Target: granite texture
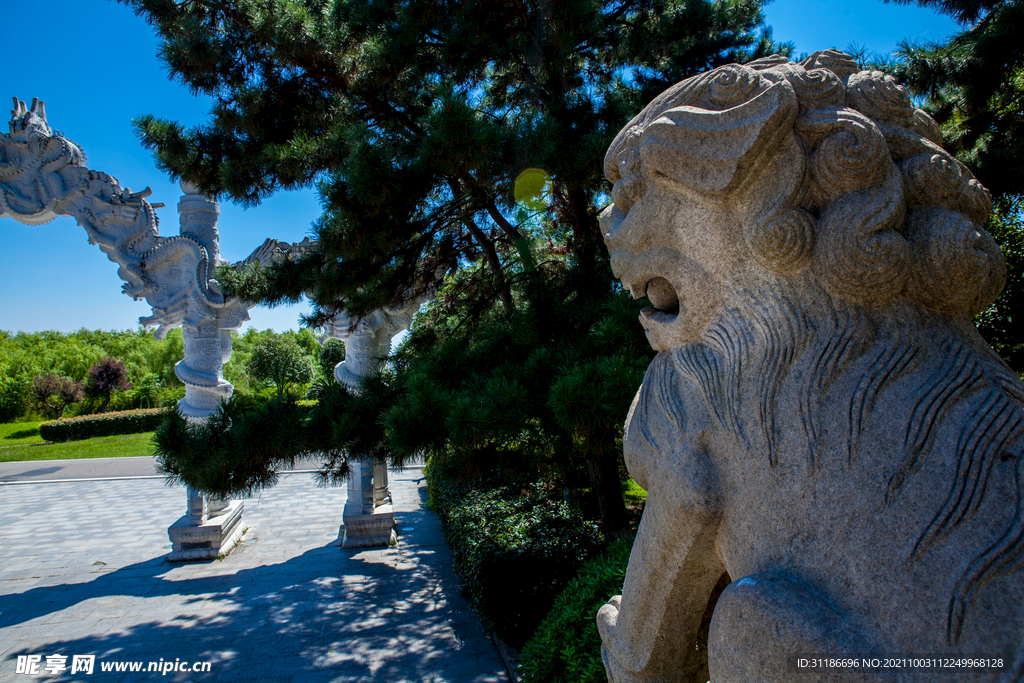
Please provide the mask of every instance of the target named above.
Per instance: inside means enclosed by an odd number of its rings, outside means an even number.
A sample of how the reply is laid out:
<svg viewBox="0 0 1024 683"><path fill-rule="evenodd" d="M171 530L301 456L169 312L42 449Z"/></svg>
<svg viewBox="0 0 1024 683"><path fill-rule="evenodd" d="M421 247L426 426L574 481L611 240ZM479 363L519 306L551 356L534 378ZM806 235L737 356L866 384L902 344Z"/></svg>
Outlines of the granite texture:
<svg viewBox="0 0 1024 683"><path fill-rule="evenodd" d="M600 217L614 272L635 296L651 298L640 320L657 354L627 417L624 448L628 470L649 495L621 594L602 608L597 617L610 681L780 682L785 681L1024 681L1024 456L1024 385L979 336L970 319L996 298L1006 279L1003 255L983 227L991 207L990 194L942 146L938 127L887 74L860 70L849 56L830 49L793 64L778 56L719 68L679 83L660 95L617 135L604 162L614 202ZM794 672L795 657L975 657L1002 660L1001 668L959 667L951 674L870 667ZM702 616L713 613L705 650L699 643ZM715 604L708 603L723 574L732 580Z"/></svg>

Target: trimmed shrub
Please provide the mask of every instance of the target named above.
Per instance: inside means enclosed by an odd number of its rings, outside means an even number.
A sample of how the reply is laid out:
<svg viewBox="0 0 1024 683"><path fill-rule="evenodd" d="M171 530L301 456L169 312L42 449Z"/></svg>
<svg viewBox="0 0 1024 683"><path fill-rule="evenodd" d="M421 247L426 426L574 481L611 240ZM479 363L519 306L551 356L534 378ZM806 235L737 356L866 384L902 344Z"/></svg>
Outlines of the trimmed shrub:
<svg viewBox="0 0 1024 683"><path fill-rule="evenodd" d="M173 410L169 408L156 408L89 415L70 418L63 418L53 421L45 422L40 425L40 435L45 441L58 442L86 439L101 436L141 433L141 432L154 431Z"/></svg>
<svg viewBox="0 0 1024 683"><path fill-rule="evenodd" d="M604 683L608 679L601 658L601 642L596 623L596 613L611 597L621 593L633 540L629 538L616 541L602 554L586 563L558 597L552 609L520 654L521 664L517 671L525 683Z"/></svg>
<svg viewBox="0 0 1024 683"><path fill-rule="evenodd" d="M428 465L426 471L432 506L438 514L466 594L486 625L514 647L521 647L549 611L556 597L585 561L601 550L605 542L594 524L562 502L549 500L538 484L484 486L475 489L461 483L447 480Z"/></svg>
<svg viewBox="0 0 1024 683"><path fill-rule="evenodd" d="M525 683L605 683L607 677L601 655L601 642L596 621L597 612L610 598L622 592L634 538L626 538L613 543L603 554L589 561L558 597L552 609L522 651L517 672ZM697 635L695 646L703 663L693 680L709 680L707 665L707 645L711 619L719 597L732 579L724 573L711 593Z"/></svg>

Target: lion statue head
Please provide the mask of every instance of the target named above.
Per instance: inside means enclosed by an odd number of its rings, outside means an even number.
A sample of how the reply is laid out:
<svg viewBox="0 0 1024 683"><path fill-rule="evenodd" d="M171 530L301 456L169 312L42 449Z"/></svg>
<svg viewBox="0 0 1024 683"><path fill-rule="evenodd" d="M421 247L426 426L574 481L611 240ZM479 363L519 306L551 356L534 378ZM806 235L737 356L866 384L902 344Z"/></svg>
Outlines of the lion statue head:
<svg viewBox="0 0 1024 683"><path fill-rule="evenodd" d="M658 96L617 135L604 160L614 203L600 215L614 273L635 296L651 299L640 318L656 356L627 418L624 447L628 469L650 495L622 594L602 609L599 619L610 680L647 680L697 666L689 653L705 607L714 611L707 658L723 680L788 680L792 673L741 668L767 660L741 652L753 604L776 604L755 591L796 591L780 605L824 601L856 626L842 643L794 631L791 643L905 652L958 652L996 641L1018 654L1008 660L1024 681L1020 588L1024 588L1024 468L1024 385L980 337L970 320L994 301L1006 281L1005 259L984 226L992 198L966 167L942 149L939 127L888 74L859 69L850 55L828 49L795 64L779 56L721 67L679 83ZM1012 606L995 608L985 587L1000 581L1019 590ZM706 600L723 573L733 580L716 607ZM665 540L682 528L693 543L680 550ZM680 598L680 571L690 583Z"/></svg>

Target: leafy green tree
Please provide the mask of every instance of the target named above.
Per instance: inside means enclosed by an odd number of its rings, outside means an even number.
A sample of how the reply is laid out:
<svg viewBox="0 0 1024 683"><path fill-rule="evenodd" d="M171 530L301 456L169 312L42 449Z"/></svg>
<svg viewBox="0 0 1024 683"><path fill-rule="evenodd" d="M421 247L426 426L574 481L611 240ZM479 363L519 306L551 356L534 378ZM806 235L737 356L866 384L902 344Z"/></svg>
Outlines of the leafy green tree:
<svg viewBox="0 0 1024 683"><path fill-rule="evenodd" d="M159 373L170 386L181 385L173 373L173 365L183 357L181 332L172 330L165 340L157 340L152 332L140 329L135 331L93 331L82 329L72 333L50 331L30 333L22 332L13 333L0 332L0 372L10 377L19 376L32 377L43 374L58 374L82 382L86 380L89 369L104 357L114 357L123 360L130 383L138 381L150 372Z"/></svg>
<svg viewBox="0 0 1024 683"><path fill-rule="evenodd" d="M164 340L156 339L154 333L143 329L123 331L102 331L81 329L71 333L49 331L28 333L0 331L0 377L6 377L9 390L0 401L20 415L25 411L16 407L23 404L19 395L31 404L27 391L35 377L51 375L65 377L80 383L88 383L90 370L104 359L110 357L120 359L126 380L133 385L154 374L168 390L148 399L155 403L171 399L170 393L181 390L181 383L174 374L174 365L183 358L183 342L181 330L171 330ZM104 390L95 395L102 400L81 403L76 409L79 413L91 411L103 405L121 408L136 404L135 399L124 395L111 395L110 403ZM10 414L10 410L2 409L0 414ZM21 387L16 392L11 387Z"/></svg>
<svg viewBox="0 0 1024 683"><path fill-rule="evenodd" d="M323 377L333 381L334 375L334 370L337 364L344 361L345 355L345 345L343 341L339 339L327 339L319 350L318 359L319 371Z"/></svg>
<svg viewBox="0 0 1024 683"><path fill-rule="evenodd" d="M154 364L150 366L152 371L159 375L164 385L168 387L179 387L183 384L174 372L174 366L184 358L184 342L182 328L176 328L169 331L157 353Z"/></svg>
<svg viewBox="0 0 1024 683"><path fill-rule="evenodd" d="M52 331L46 331L35 333L25 333L21 332L4 339L1 345L7 376L34 376L52 374L68 377L76 381L84 380L90 367L104 355L104 349L74 336Z"/></svg>
<svg viewBox="0 0 1024 683"><path fill-rule="evenodd" d="M252 352L259 341L275 334L272 330L260 331L250 327L243 333L232 332L232 357L223 369L224 378L235 386L235 392L246 392L260 383L251 377L248 370L249 362Z"/></svg>
<svg viewBox="0 0 1024 683"><path fill-rule="evenodd" d="M252 352L248 365L250 375L259 381L268 381L275 385L278 396L284 395L290 384L306 384L313 378L314 368L312 360L291 336L275 335L259 341Z"/></svg>
<svg viewBox="0 0 1024 683"><path fill-rule="evenodd" d="M31 381L26 376L8 377L0 375L0 423L13 421L25 414L28 409L30 400Z"/></svg>
<svg viewBox="0 0 1024 683"><path fill-rule="evenodd" d="M133 402L143 408L150 408L157 407L160 401L163 391L163 386L159 375L151 373L144 376L143 379L133 385L131 393Z"/></svg>
<svg viewBox="0 0 1024 683"><path fill-rule="evenodd" d="M319 357L322 348L319 341L312 331L306 328L299 328L301 329L287 331L281 334L293 338L297 345L309 356L315 359Z"/></svg>

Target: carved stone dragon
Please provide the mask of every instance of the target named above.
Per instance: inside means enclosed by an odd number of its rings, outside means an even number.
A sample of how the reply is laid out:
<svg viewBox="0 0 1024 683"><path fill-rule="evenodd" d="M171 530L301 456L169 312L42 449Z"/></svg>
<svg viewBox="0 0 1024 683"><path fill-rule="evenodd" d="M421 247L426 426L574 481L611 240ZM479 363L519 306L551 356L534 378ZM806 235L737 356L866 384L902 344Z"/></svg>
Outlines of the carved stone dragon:
<svg viewBox="0 0 1024 683"><path fill-rule="evenodd" d="M160 235L156 206L148 203L149 189L138 192L122 187L114 176L87 168L84 150L48 125L44 103L34 98L30 106L15 97L8 134L0 133L0 215L28 225L41 225L60 215L72 216L110 260L118 264L124 294L147 301L154 313L139 320L144 326L156 326L160 339L172 328L183 325L187 357L175 367L176 374L187 386L187 395L178 406L187 416L200 417L213 413L221 400L230 396L233 387L222 378L222 367L231 354L230 332L249 319L248 311L253 305L237 298L224 296L212 274L214 267L226 264L219 257L217 229L218 205L186 183L181 184L185 194L179 205L180 234L168 237ZM246 266L254 262L262 264L286 254L294 255L310 247L308 238L296 246L270 239L236 267Z"/></svg>

